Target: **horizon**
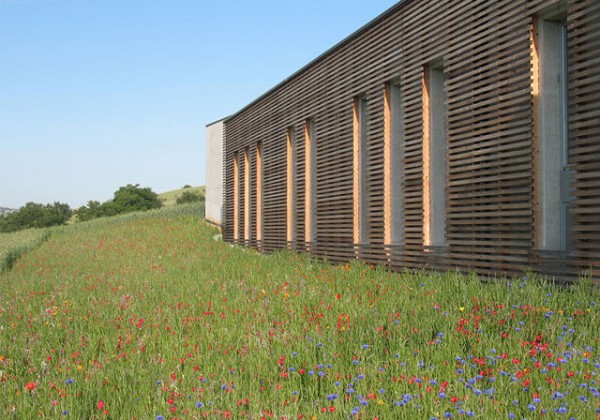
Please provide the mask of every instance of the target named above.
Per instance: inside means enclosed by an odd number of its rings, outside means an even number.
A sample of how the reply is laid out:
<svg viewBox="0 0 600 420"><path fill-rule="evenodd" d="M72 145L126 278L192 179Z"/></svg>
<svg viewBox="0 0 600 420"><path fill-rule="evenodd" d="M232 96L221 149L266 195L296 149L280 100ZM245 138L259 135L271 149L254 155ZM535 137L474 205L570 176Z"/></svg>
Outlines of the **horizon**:
<svg viewBox="0 0 600 420"><path fill-rule="evenodd" d="M39 0L0 0L0 178L4 180L0 189L0 206L17 209L29 201L44 204L59 201L76 208L91 200L106 201L121 185L138 184L156 192L177 189L186 184L205 185L205 125L234 113L288 77L397 3L393 0L367 2L333 0L325 4L315 0L287 3L265 0L258 6L236 0L214 3L183 0L175 4L137 0L85 3L57 0L50 3Z"/></svg>

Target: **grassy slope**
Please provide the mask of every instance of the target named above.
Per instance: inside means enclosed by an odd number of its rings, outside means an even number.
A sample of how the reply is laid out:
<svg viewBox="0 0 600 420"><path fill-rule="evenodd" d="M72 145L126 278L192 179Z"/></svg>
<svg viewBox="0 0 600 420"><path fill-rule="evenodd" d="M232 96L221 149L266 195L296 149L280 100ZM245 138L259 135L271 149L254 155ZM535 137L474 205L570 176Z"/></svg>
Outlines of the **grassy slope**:
<svg viewBox="0 0 600 420"><path fill-rule="evenodd" d="M329 266L286 252L266 256L214 240L217 231L201 221L197 206L187 205L67 226L54 234L48 241L19 260L10 272L0 275L0 418L59 417L66 412L71 418L155 418L159 416L230 418L288 417L346 418L360 412L361 418L438 418L471 414L478 418L535 418L545 409L551 417L562 409L579 419L595 419L599 399L597 379L600 374L599 289L583 285L563 290L526 278L482 286L476 278L451 274L390 273L356 263L344 266Z"/></svg>
<svg viewBox="0 0 600 420"><path fill-rule="evenodd" d="M158 194L160 199L164 200L164 206L171 206L176 204L176 200L183 192L187 191L199 193L201 197L205 197L205 186L199 186L195 187L185 188L165 192Z"/></svg>

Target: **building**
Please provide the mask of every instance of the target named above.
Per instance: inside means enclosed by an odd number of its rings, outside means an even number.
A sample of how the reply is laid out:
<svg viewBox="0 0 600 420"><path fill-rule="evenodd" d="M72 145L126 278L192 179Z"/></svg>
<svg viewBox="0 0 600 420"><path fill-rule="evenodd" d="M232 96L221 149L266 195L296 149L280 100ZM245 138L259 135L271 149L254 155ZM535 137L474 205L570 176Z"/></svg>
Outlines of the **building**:
<svg viewBox="0 0 600 420"><path fill-rule="evenodd" d="M398 269L405 267L474 271L484 274L515 274L529 269L557 277L574 277L583 272L600 275L600 1L594 0L403 0L224 121L224 240L268 251L287 247L338 262L356 258Z"/></svg>

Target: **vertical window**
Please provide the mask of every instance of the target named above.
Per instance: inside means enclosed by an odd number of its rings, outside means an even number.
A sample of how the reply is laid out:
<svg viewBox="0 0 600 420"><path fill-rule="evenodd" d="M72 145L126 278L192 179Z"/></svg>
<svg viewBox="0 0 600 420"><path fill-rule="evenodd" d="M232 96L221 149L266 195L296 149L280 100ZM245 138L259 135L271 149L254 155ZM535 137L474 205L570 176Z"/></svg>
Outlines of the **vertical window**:
<svg viewBox="0 0 600 420"><path fill-rule="evenodd" d="M423 242L425 246L446 246L446 183L448 168L447 154L446 121L447 110L446 106L445 77L441 60L424 67L423 76L423 125L424 129L423 148L423 213L424 217L423 226Z"/></svg>
<svg viewBox="0 0 600 420"><path fill-rule="evenodd" d="M551 251L567 251L569 246L570 208L570 181L568 133L568 71L566 14L563 12L549 17L545 16L536 19L534 25L532 58L533 64L532 90L534 103L535 185L535 203L534 207L536 248Z"/></svg>
<svg viewBox="0 0 600 420"><path fill-rule="evenodd" d="M307 119L305 123L305 210L305 242L309 243L314 242L315 238L316 214L316 145L314 133L314 119Z"/></svg>
<svg viewBox="0 0 600 420"><path fill-rule="evenodd" d="M239 234L239 197L240 193L239 178L239 159L238 152L234 152L234 157L233 192L233 235L234 241L238 241L240 239Z"/></svg>
<svg viewBox="0 0 600 420"><path fill-rule="evenodd" d="M361 95L354 98L353 107L353 146L354 150L353 165L353 198L354 206L353 210L354 220L354 243L359 244L367 242L368 222L368 218L367 205L368 201L367 184L367 171L368 167L367 160L367 105L366 96Z"/></svg>
<svg viewBox="0 0 600 420"><path fill-rule="evenodd" d="M249 154L249 150L246 148L244 152L244 240L246 241L250 240L250 173Z"/></svg>
<svg viewBox="0 0 600 420"><path fill-rule="evenodd" d="M256 203L256 241L262 241L263 237L263 174L262 151L262 147L261 142L257 142L256 147Z"/></svg>
<svg viewBox="0 0 600 420"><path fill-rule="evenodd" d="M288 245L291 245L296 239L296 172L295 149L295 136L294 129L290 127L287 130L287 180L287 237Z"/></svg>
<svg viewBox="0 0 600 420"><path fill-rule="evenodd" d="M385 86L384 95L384 243L392 245L402 244L404 239L403 234L403 209L404 205L403 186L403 169L402 165L404 144L403 131L403 112L400 85L388 82Z"/></svg>

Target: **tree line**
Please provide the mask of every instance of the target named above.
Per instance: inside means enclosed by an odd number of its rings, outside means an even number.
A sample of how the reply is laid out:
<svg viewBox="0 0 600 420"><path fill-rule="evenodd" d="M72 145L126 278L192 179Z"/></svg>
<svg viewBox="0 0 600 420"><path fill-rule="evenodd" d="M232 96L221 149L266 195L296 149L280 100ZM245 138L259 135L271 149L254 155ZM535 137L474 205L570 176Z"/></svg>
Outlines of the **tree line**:
<svg viewBox="0 0 600 420"><path fill-rule="evenodd" d="M57 202L45 205L32 202L27 203L16 211L0 216L0 232L10 232L30 228L42 228L67 224L75 216L76 221L86 221L102 217L108 217L135 211L144 211L163 207L163 202L151 188L128 184L115 191L113 198L102 203L98 201L91 200L85 205L73 210L68 204ZM177 198L177 204L200 201L200 195L194 192L187 191Z"/></svg>

